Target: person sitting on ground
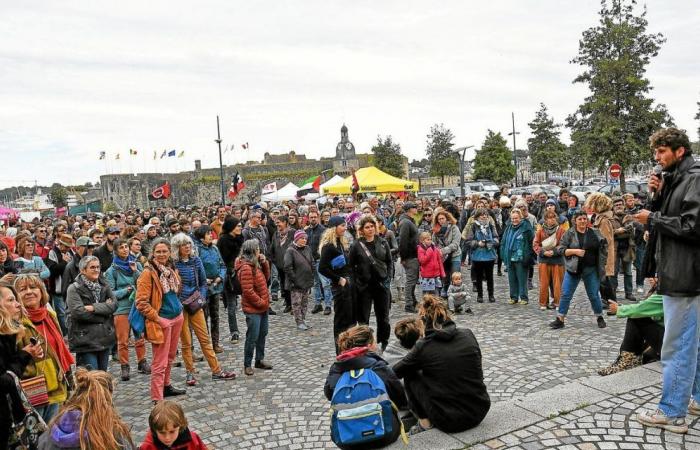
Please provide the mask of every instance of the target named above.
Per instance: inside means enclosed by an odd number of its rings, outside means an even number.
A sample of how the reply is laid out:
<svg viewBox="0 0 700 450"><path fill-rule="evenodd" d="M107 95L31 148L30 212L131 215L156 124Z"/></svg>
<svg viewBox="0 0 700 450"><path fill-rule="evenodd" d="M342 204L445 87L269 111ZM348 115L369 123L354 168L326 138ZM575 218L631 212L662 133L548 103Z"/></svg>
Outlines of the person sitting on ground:
<svg viewBox="0 0 700 450"><path fill-rule="evenodd" d="M425 295L419 309L419 315L425 323L425 336L417 342L411 352L393 366L394 371L399 378L403 378L411 410L420 420L411 430L412 435L434 427L449 433L459 432L475 427L484 419L490 408L490 399L484 383L480 347L471 330L457 327L440 298L433 295Z"/></svg>
<svg viewBox="0 0 700 450"><path fill-rule="evenodd" d="M605 376L619 372L650 362L656 361L660 359L664 333L664 316L662 296L655 293L655 279L653 279L650 294L645 300L636 304L620 305L613 301L609 301L609 315L616 314L618 318L628 318L619 354L614 363L597 371L599 375Z"/></svg>
<svg viewBox="0 0 700 450"><path fill-rule="evenodd" d="M468 314L473 314L468 302L469 300L467 287L462 281L462 276L461 272L454 272L451 277L451 283L447 291L448 307L453 312L460 313L464 310Z"/></svg>
<svg viewBox="0 0 700 450"><path fill-rule="evenodd" d="M112 450L116 449L129 450L135 449L130 433L130 428L121 418L113 405L113 377L107 372L95 370L89 371L81 367L76 370L75 377L76 389L64 405L58 415L48 424L48 428L39 439L39 448L43 450L76 450L80 449L101 450Z"/></svg>
<svg viewBox="0 0 700 450"><path fill-rule="evenodd" d="M404 358L415 344L424 334L424 322L417 316L413 316L402 319L395 324L394 331L397 340L390 342L386 349L382 354L382 358L386 360L389 365L392 365Z"/></svg>
<svg viewBox="0 0 700 450"><path fill-rule="evenodd" d="M164 400L157 403L152 410L149 417L149 430L143 443L139 446L139 450L158 450L162 449L183 450L206 450L207 448L199 436L188 428L188 422L181 406L173 401Z"/></svg>
<svg viewBox="0 0 700 450"><path fill-rule="evenodd" d="M385 360L377 354L377 345L371 328L366 325L356 325L340 334L337 342L340 352L336 358L336 362L330 367L324 388L325 395L328 400L332 400L335 388L341 377L346 372L363 369L371 369L384 383L389 398L398 409L405 409L408 405L404 388L401 383ZM383 438L370 443L354 446L341 446L341 448L379 448L384 447L396 441L401 433L401 426L398 414L394 413L392 432Z"/></svg>

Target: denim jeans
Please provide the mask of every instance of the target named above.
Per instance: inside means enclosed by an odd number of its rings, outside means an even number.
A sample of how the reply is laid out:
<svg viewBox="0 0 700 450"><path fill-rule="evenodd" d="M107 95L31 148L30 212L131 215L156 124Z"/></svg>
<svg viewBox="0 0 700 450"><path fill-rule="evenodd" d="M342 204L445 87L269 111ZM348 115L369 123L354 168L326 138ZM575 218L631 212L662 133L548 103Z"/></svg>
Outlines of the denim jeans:
<svg viewBox="0 0 700 450"><path fill-rule="evenodd" d="M97 370L108 371L109 365L109 358L111 351L111 349L94 352L88 352L76 353L76 365L84 367L89 370Z"/></svg>
<svg viewBox="0 0 700 450"><path fill-rule="evenodd" d="M599 292L600 286L600 281L598 273L598 269L595 265L591 267L585 267L580 275L571 273L567 271L564 276L561 292L561 297L559 305L558 315L562 317L566 316L573 296L580 281L583 280L589 301L595 315L602 316L602 303Z"/></svg>
<svg viewBox="0 0 700 450"><path fill-rule="evenodd" d="M521 262L511 262L507 262L509 288L510 294L510 299L518 301L518 299L528 301L528 291L527 287L529 264L525 264Z"/></svg>
<svg viewBox="0 0 700 450"><path fill-rule="evenodd" d="M405 269L406 285L405 301L406 307L415 307L417 304L417 300L415 294L415 288L418 283L418 279L420 266L417 258L412 258L402 261L401 263Z"/></svg>
<svg viewBox="0 0 700 450"><path fill-rule="evenodd" d="M244 350L244 367L252 367L253 353L255 349L255 360L260 361L264 359L266 337L269 329L268 318L268 312L260 314L251 314L245 313L247 329Z"/></svg>
<svg viewBox="0 0 700 450"><path fill-rule="evenodd" d="M636 252L634 264L635 269L636 273L636 286L639 288L644 286L643 262L646 250L646 243L643 241L636 246Z"/></svg>
<svg viewBox="0 0 700 450"><path fill-rule="evenodd" d="M615 276L613 277L615 290L617 289L619 272L622 270L624 277L624 289L625 295L633 294L634 292L633 282L632 261L627 262L623 261L621 255L616 255L615 268Z"/></svg>
<svg viewBox="0 0 700 450"><path fill-rule="evenodd" d="M659 409L668 417L685 417L691 395L696 401L700 401L700 371L698 367L700 360L698 356L700 333L699 329L700 321L700 296L688 297L674 297L663 295L663 303L665 331L661 354L663 386Z"/></svg>
<svg viewBox="0 0 700 450"><path fill-rule="evenodd" d="M320 305L323 301L324 307L332 307L332 302L331 281L327 278L318 272L318 265L319 261L313 261L314 283L313 291L314 297L314 305Z"/></svg>
<svg viewBox="0 0 700 450"><path fill-rule="evenodd" d="M54 294L51 299L52 305L56 313L61 331L64 336L67 335L68 330L67 326L66 317L66 305L64 300L62 296Z"/></svg>

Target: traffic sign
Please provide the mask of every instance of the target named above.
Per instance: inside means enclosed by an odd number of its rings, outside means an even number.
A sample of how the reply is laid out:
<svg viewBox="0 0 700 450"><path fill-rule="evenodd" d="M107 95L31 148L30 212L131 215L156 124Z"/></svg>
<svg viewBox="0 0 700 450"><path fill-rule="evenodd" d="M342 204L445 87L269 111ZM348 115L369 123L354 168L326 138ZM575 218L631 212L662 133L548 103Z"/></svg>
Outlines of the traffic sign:
<svg viewBox="0 0 700 450"><path fill-rule="evenodd" d="M609 169L609 172L610 178L617 179L619 179L622 172L622 167L618 164L612 164Z"/></svg>

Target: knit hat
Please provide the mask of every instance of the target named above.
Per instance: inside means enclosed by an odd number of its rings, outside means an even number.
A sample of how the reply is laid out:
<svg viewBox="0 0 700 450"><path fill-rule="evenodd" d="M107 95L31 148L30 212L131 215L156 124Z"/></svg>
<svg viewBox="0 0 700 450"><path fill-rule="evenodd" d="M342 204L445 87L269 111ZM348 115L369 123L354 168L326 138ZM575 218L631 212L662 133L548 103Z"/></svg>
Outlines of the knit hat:
<svg viewBox="0 0 700 450"><path fill-rule="evenodd" d="M329 219L328 226L331 227L335 227L346 223L343 217L339 216L333 216Z"/></svg>
<svg viewBox="0 0 700 450"><path fill-rule="evenodd" d="M295 242L299 240L300 239L307 239L308 237L305 231L301 230L297 230L294 234L294 238L293 238Z"/></svg>
<svg viewBox="0 0 700 450"><path fill-rule="evenodd" d="M224 234L228 234L236 228L240 222L237 218L231 216L227 216L222 226L222 233Z"/></svg>
<svg viewBox="0 0 700 450"><path fill-rule="evenodd" d="M545 203L545 205L549 205L551 204L556 206L557 204L557 202L553 199L548 199Z"/></svg>

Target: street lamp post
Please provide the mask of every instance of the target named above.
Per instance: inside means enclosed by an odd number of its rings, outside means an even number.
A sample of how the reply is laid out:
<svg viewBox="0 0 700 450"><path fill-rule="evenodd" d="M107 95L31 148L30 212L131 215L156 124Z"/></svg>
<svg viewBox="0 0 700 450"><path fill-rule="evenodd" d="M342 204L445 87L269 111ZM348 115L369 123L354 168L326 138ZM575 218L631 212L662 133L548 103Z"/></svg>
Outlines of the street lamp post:
<svg viewBox="0 0 700 450"><path fill-rule="evenodd" d="M465 191L464 184L465 183L464 176L464 166L466 151L469 149L474 147L474 145L467 146L455 149L454 151L459 155L459 152L461 152L460 159L460 186L461 196L463 199L465 195Z"/></svg>
<svg viewBox="0 0 700 450"><path fill-rule="evenodd" d="M217 139L214 141L218 144L219 160L220 177L221 199L221 204L224 205L226 204L225 199L226 192L225 190L224 175L222 159L221 141L219 121L219 117L217 114Z"/></svg>
<svg viewBox="0 0 700 450"><path fill-rule="evenodd" d="M512 111L512 132L507 134L510 136L511 134L513 138L513 158L515 169L515 187L519 186L518 185L518 179L517 175L518 169L517 161L516 144L516 134L520 134L521 133L515 131L514 114Z"/></svg>

